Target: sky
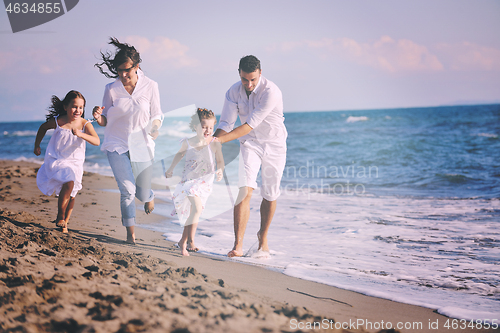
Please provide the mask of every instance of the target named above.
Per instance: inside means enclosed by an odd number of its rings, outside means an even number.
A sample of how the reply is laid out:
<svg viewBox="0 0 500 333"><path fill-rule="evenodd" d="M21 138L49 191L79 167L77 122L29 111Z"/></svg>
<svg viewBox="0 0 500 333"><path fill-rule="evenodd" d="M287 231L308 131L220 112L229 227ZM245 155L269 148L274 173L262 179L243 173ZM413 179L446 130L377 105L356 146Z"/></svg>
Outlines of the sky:
<svg viewBox="0 0 500 333"><path fill-rule="evenodd" d="M170 111L194 104L220 114L226 90L239 79L237 68L241 57L252 53L261 60L263 75L277 84L283 93L285 112L310 111L328 111L500 103L500 0L418 0L411 1L389 0L257 0L249 2L230 0L189 0L181 1L159 0L82 0L70 11L54 20L22 32L13 33L6 12L0 11L0 116L0 122L43 120L52 95L63 97L71 89L79 90L86 97L88 118L92 107L101 104L105 85L112 81L103 76L94 66L101 51L115 51L108 43L110 35L135 46L143 59L141 67L145 74L159 84L162 109L168 117Z"/></svg>

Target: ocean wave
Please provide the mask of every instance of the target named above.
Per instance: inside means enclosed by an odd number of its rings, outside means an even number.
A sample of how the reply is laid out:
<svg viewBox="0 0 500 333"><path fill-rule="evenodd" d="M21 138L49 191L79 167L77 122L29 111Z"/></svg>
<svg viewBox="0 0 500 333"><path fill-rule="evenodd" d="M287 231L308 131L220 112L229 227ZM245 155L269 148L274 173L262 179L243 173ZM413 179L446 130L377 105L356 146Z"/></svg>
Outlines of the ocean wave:
<svg viewBox="0 0 500 333"><path fill-rule="evenodd" d="M13 160L16 162L20 162L20 161L24 162L28 162L40 164L43 164L43 157L41 158L37 158L33 157L27 158L23 156L21 156Z"/></svg>
<svg viewBox="0 0 500 333"><path fill-rule="evenodd" d="M449 182L457 184L466 183L469 181L473 180L473 179L461 174L436 174L436 176L440 179L445 180Z"/></svg>
<svg viewBox="0 0 500 333"><path fill-rule="evenodd" d="M360 116L356 117L352 116L349 116L346 120L347 123L351 123L361 121L367 121L369 118L365 116Z"/></svg>
<svg viewBox="0 0 500 333"><path fill-rule="evenodd" d="M21 137L32 136L36 136L37 132L38 131L34 131L26 130L24 131L12 131L14 132L4 131L3 134L5 136L17 136Z"/></svg>
<svg viewBox="0 0 500 333"><path fill-rule="evenodd" d="M180 138L191 137L193 136L193 133L184 132L180 130L169 129L165 131L163 135Z"/></svg>
<svg viewBox="0 0 500 333"><path fill-rule="evenodd" d="M494 139L498 138L498 135L491 133L480 133L475 135L478 136L490 138L494 138Z"/></svg>

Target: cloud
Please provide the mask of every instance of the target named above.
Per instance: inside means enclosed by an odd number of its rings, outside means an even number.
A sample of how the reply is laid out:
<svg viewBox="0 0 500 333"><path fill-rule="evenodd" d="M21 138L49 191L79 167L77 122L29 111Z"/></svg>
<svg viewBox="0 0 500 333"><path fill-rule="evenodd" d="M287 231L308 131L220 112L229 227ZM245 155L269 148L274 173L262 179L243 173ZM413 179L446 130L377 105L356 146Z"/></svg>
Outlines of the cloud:
<svg viewBox="0 0 500 333"><path fill-rule="evenodd" d="M66 57L57 49L27 48L29 49L18 49L14 51L6 52L0 52L0 70L1 70L13 73L48 74L59 72L63 69L63 63L66 63Z"/></svg>
<svg viewBox="0 0 500 333"><path fill-rule="evenodd" d="M452 44L442 43L437 45L436 49L446 66L448 68L455 71L470 71L474 70L495 71L500 71L500 49L483 46L468 42L462 42L460 43Z"/></svg>
<svg viewBox="0 0 500 333"><path fill-rule="evenodd" d="M134 46L139 52L144 62L150 63L154 64L157 68L162 69L173 68L194 67L198 65L198 61L188 55L189 47L180 43L179 41L160 36L157 37L153 40L140 36L129 36L125 38L126 42Z"/></svg>
<svg viewBox="0 0 500 333"><path fill-rule="evenodd" d="M332 58L339 58L362 65L393 73L397 72L432 71L440 71L445 69L435 54L432 54L426 46L418 44L410 40L406 39L395 40L388 36L382 36L379 40L369 43L362 43L350 38L344 38L334 39L324 38L320 40L310 40L298 42L289 42L276 46L271 47L269 50L279 50L283 52L289 52L299 48L307 48L316 52L320 58L325 59Z"/></svg>

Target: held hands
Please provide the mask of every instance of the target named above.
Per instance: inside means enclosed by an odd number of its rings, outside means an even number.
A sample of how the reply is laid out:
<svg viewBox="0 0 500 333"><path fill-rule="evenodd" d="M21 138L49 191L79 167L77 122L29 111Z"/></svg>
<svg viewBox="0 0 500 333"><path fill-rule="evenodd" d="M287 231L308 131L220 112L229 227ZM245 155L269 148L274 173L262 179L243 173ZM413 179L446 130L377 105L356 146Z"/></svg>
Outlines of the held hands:
<svg viewBox="0 0 500 333"><path fill-rule="evenodd" d="M165 172L165 177L167 178L171 178L173 175L173 171L171 171L170 169Z"/></svg>
<svg viewBox="0 0 500 333"><path fill-rule="evenodd" d="M38 156L41 154L41 148L38 146L34 148L34 153L37 157Z"/></svg>

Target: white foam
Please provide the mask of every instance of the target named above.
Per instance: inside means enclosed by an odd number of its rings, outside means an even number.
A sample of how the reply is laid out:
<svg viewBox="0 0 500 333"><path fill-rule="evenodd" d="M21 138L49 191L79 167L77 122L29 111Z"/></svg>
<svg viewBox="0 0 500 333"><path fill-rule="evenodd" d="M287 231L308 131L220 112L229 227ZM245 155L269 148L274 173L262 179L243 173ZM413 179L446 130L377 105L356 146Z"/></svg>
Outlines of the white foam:
<svg viewBox="0 0 500 333"><path fill-rule="evenodd" d="M362 121L367 121L369 118L365 116L359 116L357 117L353 116L349 116L346 120L347 123L350 123Z"/></svg>
<svg viewBox="0 0 500 333"><path fill-rule="evenodd" d="M413 198L363 196L337 196L314 193L306 195L299 192L293 194L285 193L280 197L277 210L269 234L270 256L265 259L251 255L234 259L246 263L260 265L297 277L401 302L434 308L450 317L483 319L498 311L500 296L498 266L500 234L497 219L491 214L499 205L498 200L417 199ZM200 222L196 238L197 246L205 253L224 258L234 242L232 212L229 208ZM259 227L259 196L254 196L251 205L251 214L244 241L244 252L252 254L257 240L256 234ZM170 241L178 241L182 230L173 220L167 220L162 230Z"/></svg>

